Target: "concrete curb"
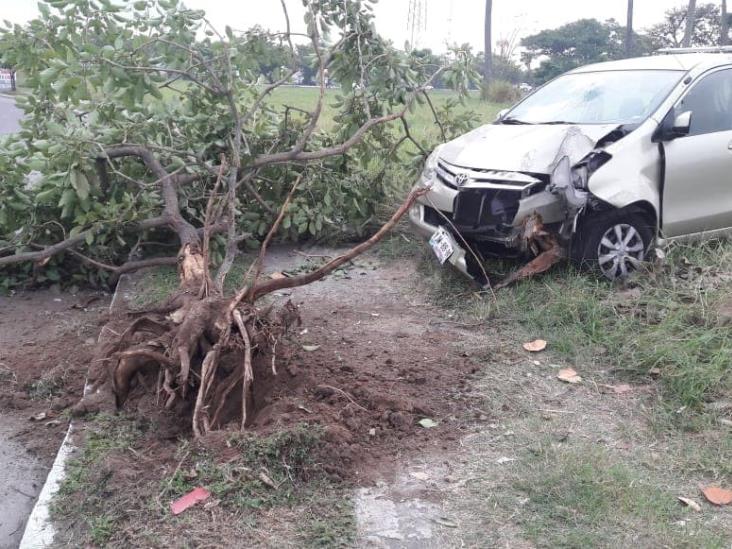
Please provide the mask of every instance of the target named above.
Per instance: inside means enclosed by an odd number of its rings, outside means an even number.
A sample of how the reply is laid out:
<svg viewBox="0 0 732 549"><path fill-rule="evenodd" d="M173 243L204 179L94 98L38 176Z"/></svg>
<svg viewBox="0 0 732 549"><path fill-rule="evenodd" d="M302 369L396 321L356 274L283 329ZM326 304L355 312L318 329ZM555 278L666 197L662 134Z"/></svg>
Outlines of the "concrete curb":
<svg viewBox="0 0 732 549"><path fill-rule="evenodd" d="M56 531L50 519L50 506L66 476L66 466L71 456L76 449L72 441L72 436L75 430L75 425L72 420L42 489L29 517L18 549L45 549L53 546ZM109 307L110 314L115 310L120 299L126 300L128 296L119 297L129 279L128 275L121 276ZM88 394L90 387L87 383L84 388L84 395ZM98 341L102 340L105 334L103 329L99 336Z"/></svg>

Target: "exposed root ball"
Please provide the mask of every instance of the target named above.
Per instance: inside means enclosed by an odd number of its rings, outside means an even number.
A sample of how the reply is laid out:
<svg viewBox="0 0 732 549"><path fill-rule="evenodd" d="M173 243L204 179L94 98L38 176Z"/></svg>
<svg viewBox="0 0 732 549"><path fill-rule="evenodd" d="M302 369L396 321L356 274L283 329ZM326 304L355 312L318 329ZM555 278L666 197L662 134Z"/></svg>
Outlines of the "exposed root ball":
<svg viewBox="0 0 732 549"><path fill-rule="evenodd" d="M168 301L182 303L181 307L165 315L157 311L131 314L136 319L128 321L119 338L113 343L101 346L92 390L75 408L76 413L86 413L97 410L110 392L114 395L117 407L123 407L131 392L138 386L155 388L158 401L169 409L181 401L193 404L192 430L198 437L219 426L226 417L222 412L227 409L227 401L241 401L241 427L246 426L247 410L251 406L254 378L252 362L255 355L267 355L274 363L277 344L292 326L300 323L298 308L288 301L282 308L260 310L248 303L229 308L233 300L210 297L197 300L172 299ZM147 383L136 383L141 378L148 379ZM220 366L225 357L227 366Z"/></svg>

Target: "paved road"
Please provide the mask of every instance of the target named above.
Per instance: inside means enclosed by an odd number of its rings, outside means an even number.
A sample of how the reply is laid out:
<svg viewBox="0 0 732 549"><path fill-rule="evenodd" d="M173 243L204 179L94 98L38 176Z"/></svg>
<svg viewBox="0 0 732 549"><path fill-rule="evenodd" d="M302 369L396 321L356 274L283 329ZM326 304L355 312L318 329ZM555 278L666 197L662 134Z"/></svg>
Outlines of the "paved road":
<svg viewBox="0 0 732 549"><path fill-rule="evenodd" d="M15 99L5 96L0 96L0 134L13 133L19 129L19 121L22 115L22 111L15 106Z"/></svg>
<svg viewBox="0 0 732 549"><path fill-rule="evenodd" d="M17 547L22 537L25 524L45 479L47 468L43 466L21 445L13 439L18 432L27 426L25 419L0 413L0 549ZM0 95L0 134L7 134L18 130L22 111L16 107L14 99Z"/></svg>

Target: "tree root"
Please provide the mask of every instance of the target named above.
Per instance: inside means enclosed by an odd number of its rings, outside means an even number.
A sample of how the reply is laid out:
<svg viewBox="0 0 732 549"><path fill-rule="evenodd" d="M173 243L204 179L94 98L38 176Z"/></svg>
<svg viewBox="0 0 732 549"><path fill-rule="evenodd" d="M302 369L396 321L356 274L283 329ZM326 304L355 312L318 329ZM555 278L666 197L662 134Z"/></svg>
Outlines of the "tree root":
<svg viewBox="0 0 732 549"><path fill-rule="evenodd" d="M206 263L197 245L185 244L179 256L180 288L163 305L151 310L129 313L130 320L123 329L116 327L115 332L120 334L116 339L98 348L90 375L93 390L74 407L74 413L81 414L100 409L108 396L113 395L117 408L122 407L134 391L142 391L148 385L156 387L156 400L164 399L164 407L171 410L178 403L192 403L191 427L195 437L201 437L229 420L222 415L228 403L238 402L237 387L241 388L239 426L243 431L250 420L254 394L254 357L271 357L271 371L276 376L276 347L287 335L290 328L300 324L299 309L289 301L276 310L272 305L261 309L256 306L257 300L281 288L307 284L323 277L377 243L399 220L426 189L413 192L388 223L371 238L312 273L280 281L257 282L263 256L258 257L253 285L241 288L233 297L227 298L217 294L206 295L212 287L205 283L208 278ZM141 375L153 375L152 383L132 383ZM221 364L238 364L233 368L221 368Z"/></svg>

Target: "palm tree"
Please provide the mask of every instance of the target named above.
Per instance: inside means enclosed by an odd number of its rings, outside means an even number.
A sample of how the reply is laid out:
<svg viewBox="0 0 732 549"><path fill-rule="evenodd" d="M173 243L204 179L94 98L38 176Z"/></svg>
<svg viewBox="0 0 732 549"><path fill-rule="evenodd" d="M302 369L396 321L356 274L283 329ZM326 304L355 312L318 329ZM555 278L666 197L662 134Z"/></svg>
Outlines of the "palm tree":
<svg viewBox="0 0 732 549"><path fill-rule="evenodd" d="M724 46L729 44L729 18L727 10L727 0L722 0L721 15L721 30L720 45Z"/></svg>
<svg viewBox="0 0 732 549"><path fill-rule="evenodd" d="M488 86L492 77L493 67L492 42L492 0L486 0L484 39L484 56L483 79L483 91L484 97L487 97Z"/></svg>
<svg viewBox="0 0 732 549"><path fill-rule="evenodd" d="M695 26L696 22L696 0L689 0L687 12L686 25L684 37L682 43L682 47L690 47Z"/></svg>
<svg viewBox="0 0 732 549"><path fill-rule="evenodd" d="M631 57L633 49L633 20L634 4L634 0L628 0L626 33L625 42L626 57Z"/></svg>

